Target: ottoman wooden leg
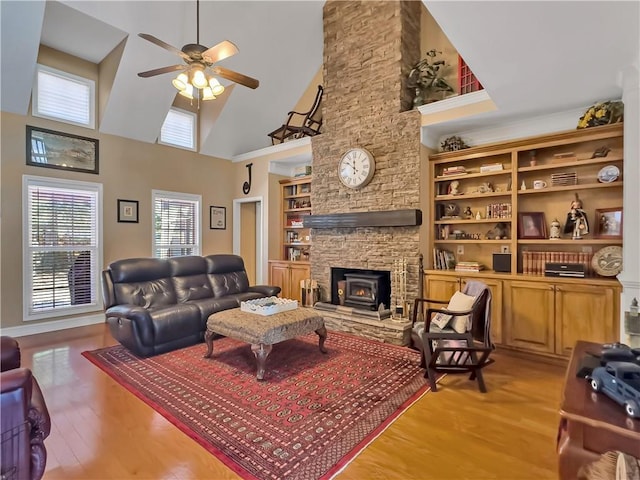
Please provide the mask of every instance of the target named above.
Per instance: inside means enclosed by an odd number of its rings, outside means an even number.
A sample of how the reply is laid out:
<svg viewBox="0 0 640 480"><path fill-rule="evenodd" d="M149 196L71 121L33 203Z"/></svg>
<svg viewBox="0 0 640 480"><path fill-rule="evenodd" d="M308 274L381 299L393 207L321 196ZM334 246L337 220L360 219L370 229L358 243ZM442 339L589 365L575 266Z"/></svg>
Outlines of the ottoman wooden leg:
<svg viewBox="0 0 640 480"><path fill-rule="evenodd" d="M212 331L208 330L206 330L205 335L205 340L207 347L207 351L205 355L204 354L204 358L211 358L213 351L213 336L216 334Z"/></svg>
<svg viewBox="0 0 640 480"><path fill-rule="evenodd" d="M260 344L252 344L251 349L255 356L257 361L257 372L256 377L259 381L264 379L265 367L266 360L272 349L272 345L266 344Z"/></svg>
<svg viewBox="0 0 640 480"><path fill-rule="evenodd" d="M319 350L323 353L327 353L327 349L324 347L324 343L326 339L327 335L327 331L324 325L322 327L316 330L315 331L316 333L319 337Z"/></svg>

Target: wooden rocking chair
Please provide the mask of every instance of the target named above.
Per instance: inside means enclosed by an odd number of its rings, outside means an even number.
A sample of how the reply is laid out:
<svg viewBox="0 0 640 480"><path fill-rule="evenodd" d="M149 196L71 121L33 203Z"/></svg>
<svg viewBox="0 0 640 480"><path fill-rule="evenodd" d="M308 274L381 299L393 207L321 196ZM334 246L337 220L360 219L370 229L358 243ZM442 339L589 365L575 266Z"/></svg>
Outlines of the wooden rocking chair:
<svg viewBox="0 0 640 480"><path fill-rule="evenodd" d="M290 138L301 138L305 136L313 136L320 133L320 129L322 125L322 117L321 104L323 93L323 87L319 84L317 93L311 109L307 112L298 112L292 111L288 112L288 118L285 124L267 135L272 139L272 145L281 143Z"/></svg>

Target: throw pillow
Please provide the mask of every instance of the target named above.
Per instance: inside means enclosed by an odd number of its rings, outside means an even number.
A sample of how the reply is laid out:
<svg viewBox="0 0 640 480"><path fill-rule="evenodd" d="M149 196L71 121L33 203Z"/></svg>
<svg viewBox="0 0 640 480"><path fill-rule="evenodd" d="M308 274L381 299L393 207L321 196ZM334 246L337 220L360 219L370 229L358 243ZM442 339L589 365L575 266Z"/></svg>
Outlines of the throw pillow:
<svg viewBox="0 0 640 480"><path fill-rule="evenodd" d="M470 330L470 315L460 316L455 316L439 313L433 317L432 322L441 329L444 329L448 324L455 331L458 333L464 333ZM475 297L467 295L457 290L452 297L447 307L447 310L455 312L460 312L470 310L475 302Z"/></svg>

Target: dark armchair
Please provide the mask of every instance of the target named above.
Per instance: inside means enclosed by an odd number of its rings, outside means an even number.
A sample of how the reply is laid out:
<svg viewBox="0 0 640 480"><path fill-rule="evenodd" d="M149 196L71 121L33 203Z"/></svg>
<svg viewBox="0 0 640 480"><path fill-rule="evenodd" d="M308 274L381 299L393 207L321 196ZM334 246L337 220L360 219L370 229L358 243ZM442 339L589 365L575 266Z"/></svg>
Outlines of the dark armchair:
<svg viewBox="0 0 640 480"><path fill-rule="evenodd" d="M20 350L17 340L3 335L0 340L1 369L0 378L1 421L0 470L1 478L35 480L39 480L44 474L47 456L44 441L50 433L51 425L50 416L39 386L30 369L20 367Z"/></svg>
<svg viewBox="0 0 640 480"><path fill-rule="evenodd" d="M487 285L478 281L468 281L462 292L457 292L448 303L447 308L433 308L432 304L437 303L443 304L448 302L421 298L415 300L413 315L412 345L422 352L422 366L426 368L425 376L429 379L433 392L437 391L436 373L470 373L470 380L477 380L481 392L486 393L486 388L481 369L494 361L488 357L494 348L491 339L491 292ZM424 317L424 324L416 320L420 315Z"/></svg>
<svg viewBox="0 0 640 480"><path fill-rule="evenodd" d="M319 84L315 99L309 111L305 112L298 112L292 111L288 112L287 122L277 129L267 135L272 139L272 144L281 143L290 138L300 138L306 136L313 136L320 133L320 129L322 125L322 114L321 105L323 93L323 87Z"/></svg>

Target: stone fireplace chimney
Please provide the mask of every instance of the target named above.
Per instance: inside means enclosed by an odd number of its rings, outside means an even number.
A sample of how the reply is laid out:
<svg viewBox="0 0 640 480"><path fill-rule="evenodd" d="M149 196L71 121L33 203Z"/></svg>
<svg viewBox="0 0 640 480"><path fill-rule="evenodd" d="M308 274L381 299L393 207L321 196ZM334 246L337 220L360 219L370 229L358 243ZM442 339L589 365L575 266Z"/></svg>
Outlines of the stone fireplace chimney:
<svg viewBox="0 0 640 480"><path fill-rule="evenodd" d="M328 0L324 7L324 64L323 133L312 138L313 168L312 215L343 213L420 209L420 183L421 153L419 112L411 110L411 92L406 86L407 74L419 57L421 3L416 1L344 1ZM392 271L394 260L406 258L408 266L407 296L410 301L417 296L419 283L418 258L420 251L419 226L390 227L314 228L312 232L311 277L318 282L323 293L323 301L330 302L331 267ZM360 190L348 189L337 178L337 165L342 154L352 147L363 147L373 154L377 169L371 182Z"/></svg>

